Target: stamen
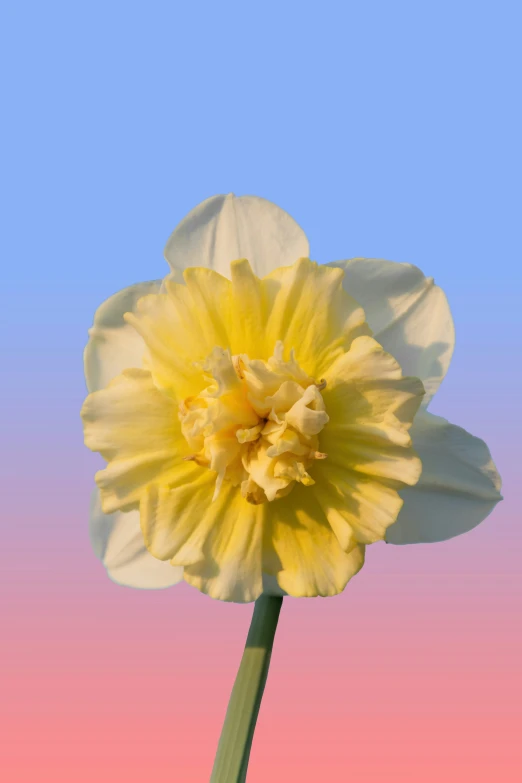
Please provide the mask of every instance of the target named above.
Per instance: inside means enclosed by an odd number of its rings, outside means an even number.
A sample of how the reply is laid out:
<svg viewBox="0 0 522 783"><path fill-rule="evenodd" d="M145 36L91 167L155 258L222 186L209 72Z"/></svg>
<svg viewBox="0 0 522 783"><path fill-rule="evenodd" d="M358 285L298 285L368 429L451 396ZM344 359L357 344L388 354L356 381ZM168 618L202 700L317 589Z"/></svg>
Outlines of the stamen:
<svg viewBox="0 0 522 783"><path fill-rule="evenodd" d="M208 467L209 463L205 456L201 454L191 454L193 455L186 456L181 459L184 461L194 461L198 465L204 467Z"/></svg>
<svg viewBox="0 0 522 783"><path fill-rule="evenodd" d="M243 368L244 370L244 363L240 355L235 355L231 357L234 369L239 379L242 380L244 379Z"/></svg>

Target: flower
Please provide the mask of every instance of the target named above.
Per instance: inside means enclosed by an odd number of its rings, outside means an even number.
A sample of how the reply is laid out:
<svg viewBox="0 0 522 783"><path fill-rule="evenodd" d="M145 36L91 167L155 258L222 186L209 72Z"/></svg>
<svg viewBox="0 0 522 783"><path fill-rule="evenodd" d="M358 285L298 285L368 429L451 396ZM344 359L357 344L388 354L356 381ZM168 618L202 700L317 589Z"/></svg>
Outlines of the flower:
<svg viewBox="0 0 522 783"><path fill-rule="evenodd" d="M307 237L287 213L261 198L225 196L210 198L194 209L172 233L164 253L172 271L164 280L130 286L109 299L98 309L85 353L85 371L89 393L82 410L86 445L103 456L108 465L97 474L90 529L95 549L115 582L136 587L167 587L183 579L216 599L253 602L261 593L309 596L338 594L363 565L366 545L382 540L398 544L439 541L468 531L485 518L500 498L500 480L485 443L425 409L448 369L454 342L453 322L443 291L413 265L361 258L323 265L310 261Z"/></svg>

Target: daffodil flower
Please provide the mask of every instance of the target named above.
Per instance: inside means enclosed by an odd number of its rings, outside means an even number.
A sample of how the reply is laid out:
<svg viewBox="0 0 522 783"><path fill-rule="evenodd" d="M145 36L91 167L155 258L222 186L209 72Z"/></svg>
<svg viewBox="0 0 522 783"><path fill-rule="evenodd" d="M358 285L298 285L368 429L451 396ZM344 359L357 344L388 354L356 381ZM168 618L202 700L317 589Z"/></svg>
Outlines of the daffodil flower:
<svg viewBox="0 0 522 783"><path fill-rule="evenodd" d="M85 354L85 371L89 393L82 410L86 445L103 456L108 465L97 474L91 519L92 541L112 580L133 587L167 587L183 580L214 598L238 603L264 598L257 615L266 614L266 596L278 596L270 617L255 621L272 628L256 676L263 684L282 596L330 596L340 593L364 563L366 546L382 539L397 544L440 541L468 531L484 519L500 498L500 479L484 442L426 409L448 369L454 345L453 322L444 292L413 265L360 258L320 265L310 260L307 236L287 213L261 198L228 196L212 197L195 208L172 233L164 253L171 270L164 280L133 285L110 298L97 311ZM212 780L240 780L246 769L244 751L235 772L226 760ZM248 748L253 726L243 727Z"/></svg>

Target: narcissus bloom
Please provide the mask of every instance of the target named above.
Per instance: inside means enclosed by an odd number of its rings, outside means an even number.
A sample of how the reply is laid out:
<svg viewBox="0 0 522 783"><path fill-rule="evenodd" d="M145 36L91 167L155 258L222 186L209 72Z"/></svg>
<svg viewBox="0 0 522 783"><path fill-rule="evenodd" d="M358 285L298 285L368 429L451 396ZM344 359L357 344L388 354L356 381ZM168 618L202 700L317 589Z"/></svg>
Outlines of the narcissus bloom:
<svg viewBox="0 0 522 783"><path fill-rule="evenodd" d="M425 409L449 367L454 341L453 323L444 293L415 266L372 259L354 259L321 266L310 260L307 238L290 216L270 202L254 197L215 196L198 206L177 226L164 251L172 272L163 280L134 285L108 299L98 310L85 353L85 373L90 393L82 409L86 446L102 454L108 465L98 473L91 519L92 541L113 580L134 587L166 587L182 580L221 600L252 601L263 593L309 596L338 594L363 565L366 545L383 539L396 544L438 541L466 532L485 518L500 498L500 480L485 443Z"/></svg>

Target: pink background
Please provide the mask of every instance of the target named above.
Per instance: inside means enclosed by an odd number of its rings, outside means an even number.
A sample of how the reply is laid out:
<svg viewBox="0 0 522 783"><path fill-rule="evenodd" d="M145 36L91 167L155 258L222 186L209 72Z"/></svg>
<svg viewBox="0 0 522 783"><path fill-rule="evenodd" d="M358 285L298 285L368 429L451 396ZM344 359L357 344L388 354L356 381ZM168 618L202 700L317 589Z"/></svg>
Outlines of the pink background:
<svg viewBox="0 0 522 783"><path fill-rule="evenodd" d="M0 580L0 782L16 783L206 783L253 607L221 604L183 585L160 592L133 591L112 584L90 549L87 508L98 459L84 448L79 413L85 393L81 355L94 310L104 298L126 285L166 274L160 251L174 225L199 201L218 192L255 193L282 205L307 229L314 258L322 262L361 254L415 263L447 290L457 326L457 347L451 369L431 409L487 440L504 481L504 500L481 526L459 539L428 546L368 548L367 564L339 598L284 601L247 783L514 783L522 780L522 627L520 444L521 334L520 194L520 4L436 3L274 3L64 3L15 3L3 13L0 54L5 81L2 182L2 406L2 538Z"/></svg>

